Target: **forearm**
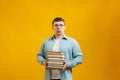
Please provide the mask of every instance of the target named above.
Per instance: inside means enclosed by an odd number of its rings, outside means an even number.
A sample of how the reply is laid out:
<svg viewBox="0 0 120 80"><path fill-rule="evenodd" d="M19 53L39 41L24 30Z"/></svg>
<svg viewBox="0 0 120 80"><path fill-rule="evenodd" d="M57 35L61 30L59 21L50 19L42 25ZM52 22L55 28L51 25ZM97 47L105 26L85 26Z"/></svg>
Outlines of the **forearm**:
<svg viewBox="0 0 120 80"><path fill-rule="evenodd" d="M77 65L82 63L83 61L83 57L84 56L80 55L67 62L67 67L70 68L75 67Z"/></svg>
<svg viewBox="0 0 120 80"><path fill-rule="evenodd" d="M41 65L45 65L45 58L39 54L37 56L37 60Z"/></svg>

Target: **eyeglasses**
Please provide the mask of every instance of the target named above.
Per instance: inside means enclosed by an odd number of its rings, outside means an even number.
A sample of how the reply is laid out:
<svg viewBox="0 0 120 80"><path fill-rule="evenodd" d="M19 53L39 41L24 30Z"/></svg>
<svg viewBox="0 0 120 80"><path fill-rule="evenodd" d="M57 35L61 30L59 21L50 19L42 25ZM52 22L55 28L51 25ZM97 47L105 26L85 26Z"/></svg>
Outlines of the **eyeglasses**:
<svg viewBox="0 0 120 80"><path fill-rule="evenodd" d="M58 24L60 25L56 24L52 26L59 27L57 26L63 27L65 25L62 24Z"/></svg>

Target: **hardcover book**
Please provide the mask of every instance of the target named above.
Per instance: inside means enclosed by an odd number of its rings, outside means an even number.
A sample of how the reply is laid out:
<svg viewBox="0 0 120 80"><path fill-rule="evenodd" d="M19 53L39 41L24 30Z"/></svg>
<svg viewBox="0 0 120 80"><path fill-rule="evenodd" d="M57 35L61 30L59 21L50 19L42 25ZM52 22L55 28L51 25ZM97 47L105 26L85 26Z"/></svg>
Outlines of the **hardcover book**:
<svg viewBox="0 0 120 80"><path fill-rule="evenodd" d="M46 51L48 60L47 65L48 63L47 67L53 69L59 69L63 67L64 63L64 57L65 57L63 52L47 52Z"/></svg>

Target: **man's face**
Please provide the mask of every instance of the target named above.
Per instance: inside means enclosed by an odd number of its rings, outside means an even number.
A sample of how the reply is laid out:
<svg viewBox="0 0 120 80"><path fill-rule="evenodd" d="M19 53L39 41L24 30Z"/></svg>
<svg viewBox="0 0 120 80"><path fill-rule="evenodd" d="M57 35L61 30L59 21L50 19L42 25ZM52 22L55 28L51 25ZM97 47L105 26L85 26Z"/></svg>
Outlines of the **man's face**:
<svg viewBox="0 0 120 80"><path fill-rule="evenodd" d="M64 22L62 21L57 21L59 22L54 22L53 26L52 27L53 31L54 29L55 34L59 35L64 34L65 26Z"/></svg>

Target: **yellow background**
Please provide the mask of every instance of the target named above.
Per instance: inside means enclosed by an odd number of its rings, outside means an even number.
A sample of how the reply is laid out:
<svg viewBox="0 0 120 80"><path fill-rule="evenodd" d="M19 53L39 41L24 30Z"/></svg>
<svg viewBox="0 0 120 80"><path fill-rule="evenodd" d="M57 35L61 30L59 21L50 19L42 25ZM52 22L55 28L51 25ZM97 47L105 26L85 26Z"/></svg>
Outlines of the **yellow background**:
<svg viewBox="0 0 120 80"><path fill-rule="evenodd" d="M44 71L44 67L40 65L36 62L36 55L39 50L40 46L44 40L53 34L53 32L51 26L52 19L58 16L63 17L66 21L66 25L67 27L65 32L65 34L74 38L78 41L81 46L82 51L84 56L84 64L80 65L73 69L73 76L74 80L120 80L120 25L120 1L118 0L0 0L0 80L43 80Z"/></svg>

